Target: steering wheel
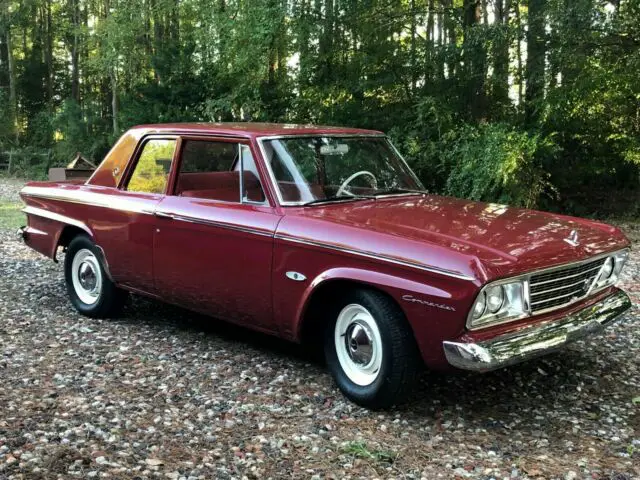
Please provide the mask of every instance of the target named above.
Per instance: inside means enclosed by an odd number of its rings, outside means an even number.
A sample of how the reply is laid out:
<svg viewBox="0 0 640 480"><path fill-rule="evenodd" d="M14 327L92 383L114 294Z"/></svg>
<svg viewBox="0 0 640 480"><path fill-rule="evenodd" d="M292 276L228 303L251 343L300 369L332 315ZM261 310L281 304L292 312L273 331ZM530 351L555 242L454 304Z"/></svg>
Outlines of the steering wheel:
<svg viewBox="0 0 640 480"><path fill-rule="evenodd" d="M360 176L365 175L369 176L373 180L372 185L374 189L377 189L377 180L375 176L371 172L362 170L364 171L359 171L353 174L346 179L339 188L335 196L339 196L346 191L350 183L356 178Z"/></svg>

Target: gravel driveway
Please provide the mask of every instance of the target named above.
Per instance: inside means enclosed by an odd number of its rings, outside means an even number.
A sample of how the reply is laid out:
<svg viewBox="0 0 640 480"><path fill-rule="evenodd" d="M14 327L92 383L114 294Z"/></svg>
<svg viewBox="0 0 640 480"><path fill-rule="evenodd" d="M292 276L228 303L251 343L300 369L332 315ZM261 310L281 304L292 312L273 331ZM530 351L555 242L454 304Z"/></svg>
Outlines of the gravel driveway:
<svg viewBox="0 0 640 480"><path fill-rule="evenodd" d="M115 478L223 479L228 478L465 478L493 479L516 478L605 478L621 480L640 477L640 229L633 225L625 227L636 242L622 282L635 301L634 311L601 336L571 346L564 351L533 362L488 374L426 375L410 404L385 413L369 412L344 400L320 362L291 345L160 303L134 298L124 317L115 321L89 320L74 313L66 297L61 266L24 247L6 228L0 234L0 479ZM19 183L0 180L0 200L14 200Z"/></svg>

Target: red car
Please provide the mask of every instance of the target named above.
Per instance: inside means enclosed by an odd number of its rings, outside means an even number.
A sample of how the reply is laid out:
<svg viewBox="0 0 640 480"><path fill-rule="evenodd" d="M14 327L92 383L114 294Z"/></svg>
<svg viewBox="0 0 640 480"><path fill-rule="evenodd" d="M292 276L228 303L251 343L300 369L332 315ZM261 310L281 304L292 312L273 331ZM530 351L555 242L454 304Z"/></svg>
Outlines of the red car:
<svg viewBox="0 0 640 480"><path fill-rule="evenodd" d="M294 341L323 344L329 368L344 395L362 405L376 409L396 403L408 392L421 368L488 371L544 354L610 324L631 306L628 296L614 285L627 258L629 242L617 228L592 221L541 212L427 194L419 181L383 133L376 131L328 127L245 123L241 124L173 124L136 127L125 133L87 182L31 182L21 191L29 224L19 232L29 246L55 260L59 247L65 250L65 277L71 301L78 311L93 318L118 315L129 291L152 297Z"/></svg>

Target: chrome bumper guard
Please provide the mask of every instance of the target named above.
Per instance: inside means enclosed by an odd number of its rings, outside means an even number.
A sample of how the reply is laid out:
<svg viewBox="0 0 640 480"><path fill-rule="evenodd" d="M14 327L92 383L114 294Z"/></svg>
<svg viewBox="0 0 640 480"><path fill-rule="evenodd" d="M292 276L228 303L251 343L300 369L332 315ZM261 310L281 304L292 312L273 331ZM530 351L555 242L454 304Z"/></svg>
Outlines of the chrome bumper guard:
<svg viewBox="0 0 640 480"><path fill-rule="evenodd" d="M477 343L470 343L450 341L443 342L446 358L451 365L460 369L483 372L515 364L556 350L569 343L601 330L606 326L612 323L631 307L631 300L622 290L613 294L592 305L559 320L526 327L516 331Z"/></svg>

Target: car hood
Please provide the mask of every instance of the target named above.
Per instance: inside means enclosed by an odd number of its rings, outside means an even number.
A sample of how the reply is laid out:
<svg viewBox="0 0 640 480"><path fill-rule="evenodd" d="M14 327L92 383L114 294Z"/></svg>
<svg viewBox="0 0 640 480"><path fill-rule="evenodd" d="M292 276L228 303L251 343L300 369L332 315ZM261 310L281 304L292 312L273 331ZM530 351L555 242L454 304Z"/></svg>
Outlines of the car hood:
<svg viewBox="0 0 640 480"><path fill-rule="evenodd" d="M373 200L301 207L297 222L285 222L284 226L292 236L313 236L340 247L383 255L432 266L446 265L448 269L484 280L513 275L550 266L577 261L625 247L629 242L617 228L593 221L543 212L500 205L432 195L404 195ZM574 230L579 242L576 246L568 241Z"/></svg>

